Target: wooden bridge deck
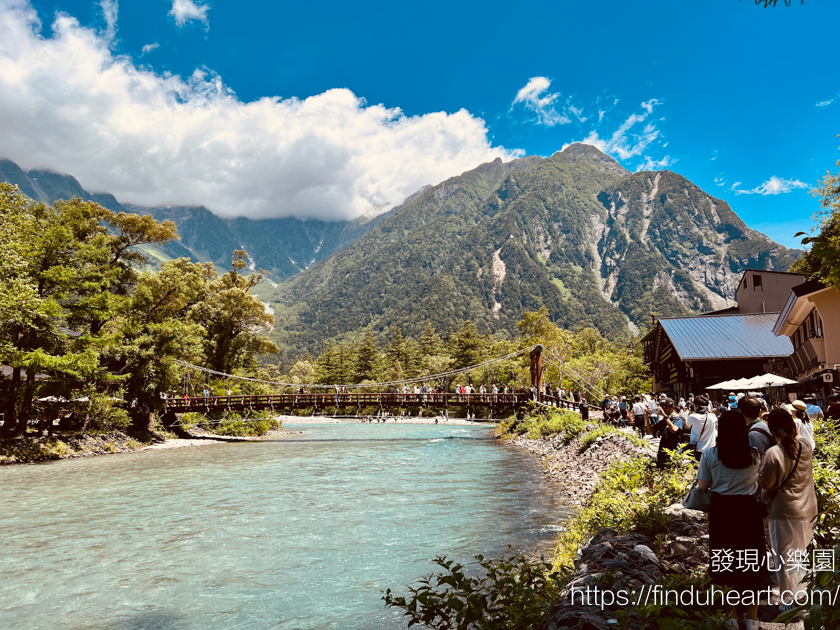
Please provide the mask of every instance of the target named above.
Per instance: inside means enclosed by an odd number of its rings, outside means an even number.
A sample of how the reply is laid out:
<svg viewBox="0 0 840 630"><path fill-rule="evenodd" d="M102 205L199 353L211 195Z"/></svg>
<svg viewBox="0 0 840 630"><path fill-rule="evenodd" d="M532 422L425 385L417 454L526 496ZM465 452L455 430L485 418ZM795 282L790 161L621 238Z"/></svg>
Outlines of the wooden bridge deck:
<svg viewBox="0 0 840 630"><path fill-rule="evenodd" d="M496 394L478 394L434 393L421 394L385 393L356 393L338 394L330 392L319 393L236 396L220 396L184 398L171 398L166 401L166 409L175 413L217 411L271 410L276 411L300 409L351 408L380 408L384 409L407 408L444 409L456 407L467 408L484 408L502 411L526 407L533 399L532 393ZM577 409L580 403L551 396L541 395L541 403L568 409Z"/></svg>

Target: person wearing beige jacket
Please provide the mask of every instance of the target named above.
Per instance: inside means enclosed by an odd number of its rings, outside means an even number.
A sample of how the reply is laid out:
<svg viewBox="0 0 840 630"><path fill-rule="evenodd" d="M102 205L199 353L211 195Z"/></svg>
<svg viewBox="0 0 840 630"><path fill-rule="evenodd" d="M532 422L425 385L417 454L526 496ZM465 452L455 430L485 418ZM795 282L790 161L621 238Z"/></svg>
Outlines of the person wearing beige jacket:
<svg viewBox="0 0 840 630"><path fill-rule="evenodd" d="M807 571L807 549L813 536L814 523L818 512L813 473L813 450L808 440L800 434L790 413L783 409L776 409L768 415L768 426L777 443L765 452L759 473L758 482L762 489L762 500L769 505L769 531L771 547L779 583L782 612L795 607L798 594L801 603L805 598L800 594L806 590L804 582Z"/></svg>

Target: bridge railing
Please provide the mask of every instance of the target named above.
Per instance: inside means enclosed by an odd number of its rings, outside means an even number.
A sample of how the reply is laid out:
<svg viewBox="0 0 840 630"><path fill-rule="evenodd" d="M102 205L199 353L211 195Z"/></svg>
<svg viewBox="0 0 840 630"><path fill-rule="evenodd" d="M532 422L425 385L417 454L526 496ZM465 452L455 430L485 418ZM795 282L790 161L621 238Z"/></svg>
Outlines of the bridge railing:
<svg viewBox="0 0 840 630"><path fill-rule="evenodd" d="M493 407L505 408L526 406L533 398L532 393L480 393L470 394L448 393L338 393L307 393L170 398L166 400L166 407L176 412L213 409L262 409L346 407ZM541 395L540 402L563 409L579 409L579 403L553 396Z"/></svg>

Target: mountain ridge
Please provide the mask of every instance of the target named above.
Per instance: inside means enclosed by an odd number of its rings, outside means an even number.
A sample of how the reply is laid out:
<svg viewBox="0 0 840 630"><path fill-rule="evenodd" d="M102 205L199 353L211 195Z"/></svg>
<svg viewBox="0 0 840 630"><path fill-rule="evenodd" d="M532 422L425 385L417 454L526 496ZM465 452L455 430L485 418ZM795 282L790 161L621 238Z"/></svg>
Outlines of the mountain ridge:
<svg viewBox="0 0 840 630"><path fill-rule="evenodd" d="M433 187L355 243L276 288L271 299L279 316L274 338L290 348L317 351L321 340L344 337L368 326L384 339L390 326L400 326L406 334L417 335L427 321L440 330L470 319L486 330L512 334L522 311L547 307L554 321L568 328L591 324L614 338L624 338L646 326L652 313L662 316L688 314L731 304L739 275L748 265L785 270L798 255L746 226L724 201L712 197L682 176L668 171L630 172L593 146L574 144L548 158L513 163L504 170L490 162Z"/></svg>

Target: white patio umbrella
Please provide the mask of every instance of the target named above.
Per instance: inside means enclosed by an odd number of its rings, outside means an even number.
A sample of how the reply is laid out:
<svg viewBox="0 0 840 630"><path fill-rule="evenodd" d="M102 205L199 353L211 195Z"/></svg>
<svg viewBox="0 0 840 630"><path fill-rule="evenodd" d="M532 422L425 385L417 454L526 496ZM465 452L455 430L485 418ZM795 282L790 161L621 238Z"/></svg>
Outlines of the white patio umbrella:
<svg viewBox="0 0 840 630"><path fill-rule="evenodd" d="M748 388L757 388L778 387L786 385L790 385L797 384L797 381L769 373L749 379L750 384Z"/></svg>
<svg viewBox="0 0 840 630"><path fill-rule="evenodd" d="M716 390L721 389L719 390L733 389L734 380L728 380L716 384L711 386L706 387L706 389L712 389Z"/></svg>

